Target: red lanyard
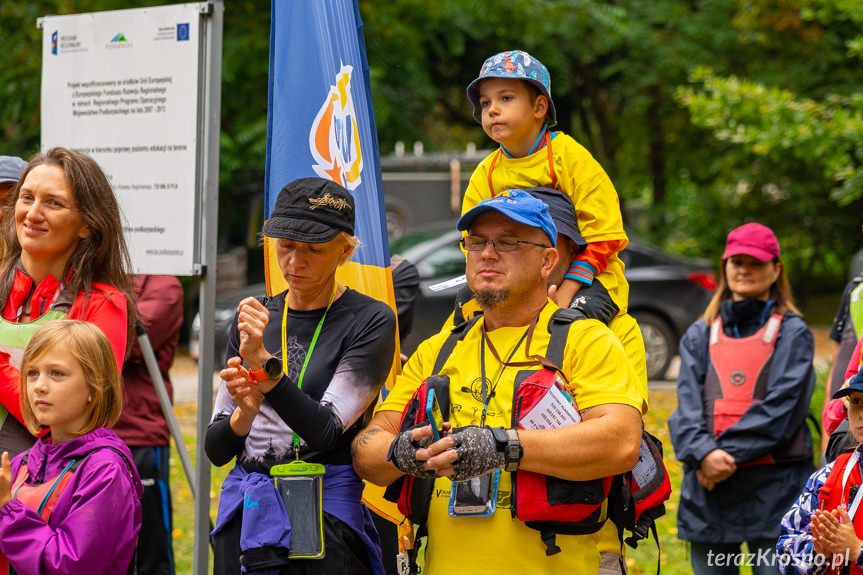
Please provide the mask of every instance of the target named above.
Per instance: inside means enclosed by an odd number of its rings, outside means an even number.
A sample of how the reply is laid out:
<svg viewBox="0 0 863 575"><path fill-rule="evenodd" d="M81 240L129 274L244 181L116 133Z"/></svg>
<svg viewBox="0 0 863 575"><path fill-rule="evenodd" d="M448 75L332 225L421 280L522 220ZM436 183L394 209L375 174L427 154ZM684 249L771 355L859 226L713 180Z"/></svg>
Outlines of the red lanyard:
<svg viewBox="0 0 863 575"><path fill-rule="evenodd" d="M556 175L554 167L553 154L550 134L550 130L547 130L544 137L548 158L550 175L551 177L551 186L549 187L556 189ZM493 170L500 156L503 152L503 150L500 146L493 158L488 171L488 186L492 197L496 196L492 182L492 176Z"/></svg>

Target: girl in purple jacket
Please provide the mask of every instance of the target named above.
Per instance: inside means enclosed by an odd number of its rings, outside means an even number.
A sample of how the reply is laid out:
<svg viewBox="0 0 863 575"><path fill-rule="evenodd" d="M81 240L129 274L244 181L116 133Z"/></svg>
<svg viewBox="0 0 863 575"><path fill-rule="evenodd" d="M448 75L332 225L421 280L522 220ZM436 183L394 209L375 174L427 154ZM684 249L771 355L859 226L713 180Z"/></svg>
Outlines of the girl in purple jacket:
<svg viewBox="0 0 863 575"><path fill-rule="evenodd" d="M24 420L33 434L49 429L29 451L20 454L10 462L7 453L3 452L0 470L0 551L13 569L22 574L124 574L131 563L141 522L140 496L143 488L128 449L109 427L117 421L122 407L121 383L111 346L105 335L93 324L70 320L47 322L32 338L26 348L21 365L20 392Z"/></svg>

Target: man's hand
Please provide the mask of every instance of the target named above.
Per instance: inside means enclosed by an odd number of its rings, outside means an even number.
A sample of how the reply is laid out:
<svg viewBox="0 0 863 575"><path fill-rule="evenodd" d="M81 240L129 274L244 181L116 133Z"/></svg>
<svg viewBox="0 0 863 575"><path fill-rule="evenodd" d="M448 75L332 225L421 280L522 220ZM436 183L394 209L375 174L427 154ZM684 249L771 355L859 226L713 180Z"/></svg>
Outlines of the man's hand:
<svg viewBox="0 0 863 575"><path fill-rule="evenodd" d="M464 481L481 475L504 466L505 460L503 452L497 450L497 445L490 427L484 427L470 426L454 429L451 438L453 442L457 459L451 464L454 471L451 477L453 481Z"/></svg>
<svg viewBox="0 0 863 575"><path fill-rule="evenodd" d="M702 460L700 464L698 478L700 483L710 491L715 484L727 479L737 470L735 458L727 452L721 449L715 449L707 454Z"/></svg>
<svg viewBox="0 0 863 575"><path fill-rule="evenodd" d="M431 478L439 476L435 469L425 467L429 458L428 449L423 447L423 443L428 444L428 439L432 437L431 425L424 424L400 433L393 439L387 458L402 472L419 478Z"/></svg>
<svg viewBox="0 0 863 575"><path fill-rule="evenodd" d="M863 542L857 538L852 521L845 508L843 507L830 511L819 510L812 516L811 529L815 550L826 557L834 554L847 555L849 562L854 563L860 555L861 546Z"/></svg>

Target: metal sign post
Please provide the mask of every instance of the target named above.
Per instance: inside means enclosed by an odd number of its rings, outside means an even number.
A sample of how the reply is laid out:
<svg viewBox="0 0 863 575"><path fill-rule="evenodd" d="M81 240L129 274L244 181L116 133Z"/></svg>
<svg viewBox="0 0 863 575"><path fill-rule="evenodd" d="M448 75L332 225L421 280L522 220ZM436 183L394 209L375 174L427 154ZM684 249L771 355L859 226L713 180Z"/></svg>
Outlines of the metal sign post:
<svg viewBox="0 0 863 575"><path fill-rule="evenodd" d="M222 49L224 3L220 0L207 3L202 38L204 43L203 58L202 107L200 120L202 149L202 161L199 172L201 179L200 211L201 215L200 250L202 261L199 311L201 319L197 427L196 455L197 467L197 495L195 499L195 530L193 572L197 575L204 575L209 572L210 490L211 478L209 461L204 450L204 442L213 404L212 373L210 368L214 363L214 331L212 325L215 303L218 219L218 200Z"/></svg>
<svg viewBox="0 0 863 575"><path fill-rule="evenodd" d="M209 571L210 491L210 466L204 451L204 439L212 408L213 322L216 278L222 46L224 4L222 0L39 18L36 24L44 30L42 48L42 149L63 145L91 155L108 175L125 216L125 231L135 273L200 276L201 336L199 379L196 458L198 465L194 472L166 394L160 400L195 497L194 574L203 575ZM150 370L155 385L165 391L159 372Z"/></svg>

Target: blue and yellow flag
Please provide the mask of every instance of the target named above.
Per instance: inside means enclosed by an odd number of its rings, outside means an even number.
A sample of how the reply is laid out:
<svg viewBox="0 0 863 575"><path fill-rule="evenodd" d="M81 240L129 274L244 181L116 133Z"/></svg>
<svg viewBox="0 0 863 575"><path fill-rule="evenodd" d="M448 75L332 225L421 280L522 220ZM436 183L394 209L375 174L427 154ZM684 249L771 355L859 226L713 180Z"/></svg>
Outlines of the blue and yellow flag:
<svg viewBox="0 0 863 575"><path fill-rule="evenodd" d="M361 21L356 0L313 0L298 2L273 1L272 8L269 77L269 104L266 170L266 212L268 216L282 187L296 178L314 176L331 179L345 187L354 195L356 207L356 234L363 243L338 280L368 295L394 305L377 139ZM268 288L275 294L288 287L268 246Z"/></svg>
<svg viewBox="0 0 863 575"><path fill-rule="evenodd" d="M362 241L351 262L339 269L337 281L388 304L395 310L388 246L378 147L362 25L356 0L317 0L287 1L273 0L270 41L268 131L266 167L266 218L272 212L278 193L284 185L300 177L317 176L330 179L342 185L354 195L356 209L355 233ZM273 243L265 240L267 288L270 294L279 293L288 287L279 269ZM402 519L396 510L378 498L375 507L396 522ZM400 364L397 339L394 371L388 383L389 387Z"/></svg>

